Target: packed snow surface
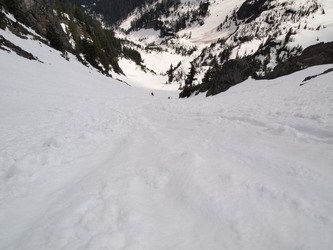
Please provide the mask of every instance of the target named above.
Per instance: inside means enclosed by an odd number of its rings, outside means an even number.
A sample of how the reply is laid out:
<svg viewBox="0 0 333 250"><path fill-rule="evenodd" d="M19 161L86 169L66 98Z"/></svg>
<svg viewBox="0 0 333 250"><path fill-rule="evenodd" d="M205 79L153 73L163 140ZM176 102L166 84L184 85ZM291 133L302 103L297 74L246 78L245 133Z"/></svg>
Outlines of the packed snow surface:
<svg viewBox="0 0 333 250"><path fill-rule="evenodd" d="M201 95L186 100L177 98L178 92L154 90L154 97L148 89L131 87L121 82L105 77L92 69L81 65L72 55L68 62L56 51L34 41L21 39L1 30L3 36L39 58L40 62L25 59L0 49L0 73L0 249L13 250L59 249L68 250L83 249L146 250L180 249L184 250L259 249L313 249L330 250L333 243L333 71L301 83L305 77L322 73L333 65L317 66L276 80L264 81L248 80L215 97L207 98Z"/></svg>

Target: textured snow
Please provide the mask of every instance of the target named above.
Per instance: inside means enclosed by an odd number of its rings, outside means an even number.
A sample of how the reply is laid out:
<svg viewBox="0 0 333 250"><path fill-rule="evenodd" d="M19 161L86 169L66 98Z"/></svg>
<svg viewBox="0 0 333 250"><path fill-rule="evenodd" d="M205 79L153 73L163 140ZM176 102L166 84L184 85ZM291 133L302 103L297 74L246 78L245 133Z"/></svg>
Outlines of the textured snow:
<svg viewBox="0 0 333 250"><path fill-rule="evenodd" d="M56 51L34 40L23 40L2 29L0 34L39 58L43 63L22 58L0 49L0 249L62 249L67 250L81 249L150 250L163 249L206 250L223 249L314 249L329 250L333 246L333 72L316 77L300 85L305 77L321 73L333 65L317 66L276 80L264 81L248 80L215 97L206 98L202 95L184 100L177 99L178 92L154 90L154 96L150 95L150 89L132 87L103 75L81 64L71 54L68 62Z"/></svg>

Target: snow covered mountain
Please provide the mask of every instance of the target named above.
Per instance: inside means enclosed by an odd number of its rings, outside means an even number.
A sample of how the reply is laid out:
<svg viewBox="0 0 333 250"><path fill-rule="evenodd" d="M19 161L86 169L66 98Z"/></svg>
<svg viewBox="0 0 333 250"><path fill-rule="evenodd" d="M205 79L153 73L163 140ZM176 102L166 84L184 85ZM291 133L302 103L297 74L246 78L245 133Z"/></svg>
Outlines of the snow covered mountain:
<svg viewBox="0 0 333 250"><path fill-rule="evenodd" d="M331 0L290 0L282 1L244 0L202 1L198 0L186 1L162 0L138 9L121 24L117 35L135 42L131 45L140 52L146 66L156 75L155 80L161 84L165 83L174 84L178 87L183 88L192 64L196 69L196 79L192 85L202 84L207 71L219 70L224 63L230 60L238 58L248 58L257 76L261 77L274 70L276 66L291 58L301 54L303 50L310 46L323 42L333 42L333 5ZM122 62L124 68L128 67L126 63ZM137 75L132 78L138 79ZM333 45L329 45L330 50Z"/></svg>
<svg viewBox="0 0 333 250"><path fill-rule="evenodd" d="M162 82L173 74L159 75L172 62L174 73L194 60L199 62L199 48L187 56L190 46L203 46L212 43L198 40L197 33L174 39L175 48L167 37L160 37L158 45L150 43L160 35L153 29L142 29L128 33L133 42L124 41L126 48L139 48L145 61L141 66L120 56L119 64L127 76L119 75L133 86L106 76L90 64L83 65L79 56L69 52L64 56L63 52L50 47L44 37L19 22L10 14L0 11L0 249L13 250L59 250L102 250L165 250L169 249L198 250L242 249L246 250L315 249L328 250L332 248L333 238L333 63L310 67L289 75L271 80L259 80L249 79L219 95L208 98L201 94L185 100L178 98L178 91L171 91L175 86ZM199 23L179 31L185 33L200 29L214 20L211 8L201 27ZM184 54L175 51L183 38ZM151 94L151 88L164 88ZM193 6L201 3L193 1L188 6ZM219 2L211 2L212 6L218 6ZM150 44L148 49L143 49L146 43ZM319 29L316 34L325 34Z"/></svg>
<svg viewBox="0 0 333 250"><path fill-rule="evenodd" d="M279 249L330 250L333 244L333 167L333 64L313 67L275 80L248 80L215 97L207 98L201 95L186 100L178 99L177 91L154 91L154 96L150 96L150 90L132 87L99 73L95 68L83 66L73 54L68 54L69 60L65 60L59 51L49 47L32 36L24 37L15 35L8 29L0 31L0 35L23 50L36 56L39 60L29 60L8 49L0 51L0 214L0 249L13 250L57 249L72 250L126 249L131 250L181 249L188 250L240 249L253 250ZM128 75L137 73L126 69Z"/></svg>
<svg viewBox="0 0 333 250"><path fill-rule="evenodd" d="M330 0L295 0L278 1L256 0L191 1L171 0L131 1L127 5L124 1L66 0L58 0L53 3L49 0L18 1L2 0L2 4L15 11L14 16L20 21L35 29L37 33L50 42L51 46L63 52L65 58L67 52L74 53L82 63L91 65L106 74L122 80L132 85L138 85L155 89L182 89L181 97L189 96L193 93L204 92L208 95L214 95L249 78L272 78L294 72L300 69L315 65L333 63L333 23L332 19L333 7ZM86 12L102 20L103 24L88 16L77 6L68 2L80 3ZM0 24L8 25L15 29L15 25L2 14L0 18ZM136 6L137 7L127 18L123 17ZM117 25L106 21L120 19ZM21 8L14 8L9 2L14 2ZM119 9L119 13L112 18L115 9ZM302 55L305 49L307 55ZM296 56L301 56L300 62ZM291 68L290 65L299 65ZM291 58L297 58L290 62Z"/></svg>

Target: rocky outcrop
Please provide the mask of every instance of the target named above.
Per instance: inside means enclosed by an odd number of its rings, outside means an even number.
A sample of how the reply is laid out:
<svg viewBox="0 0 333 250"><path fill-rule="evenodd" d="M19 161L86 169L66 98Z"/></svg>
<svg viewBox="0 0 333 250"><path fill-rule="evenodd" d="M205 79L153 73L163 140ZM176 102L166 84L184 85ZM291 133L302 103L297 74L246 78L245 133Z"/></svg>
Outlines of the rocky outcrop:
<svg viewBox="0 0 333 250"><path fill-rule="evenodd" d="M144 27L146 29L154 29L156 31L160 29L162 26L163 24L164 23L158 20L153 20L148 22L147 22Z"/></svg>
<svg viewBox="0 0 333 250"><path fill-rule="evenodd" d="M179 96L181 98L188 97L195 92L206 92L207 90L206 96L216 95L227 90L231 87L245 80L249 77L258 78L255 72L258 70L255 63L254 57L249 56L245 58L232 60L225 63L222 67L210 81L210 84L201 84L184 89ZM272 79L287 75L311 66L333 63L333 42L326 43L320 43L306 48L301 55L293 57L284 62L281 63L275 67L273 71L260 78L261 79Z"/></svg>
<svg viewBox="0 0 333 250"><path fill-rule="evenodd" d="M196 94L203 92L207 92L205 96L210 96L218 94L227 90L231 87L238 84L242 82L250 77L257 78L256 71L255 67L252 64L250 58L244 58L238 59L231 60L227 62L222 66L220 70L219 69L211 80L209 84L202 84L184 88L179 95L180 98L189 97L192 93L196 92Z"/></svg>
<svg viewBox="0 0 333 250"><path fill-rule="evenodd" d="M303 81L303 83L299 85L301 86L305 85L307 81L308 81L319 76L333 72L333 68L330 68L328 69L323 72L319 74L314 75L306 77Z"/></svg>
<svg viewBox="0 0 333 250"><path fill-rule="evenodd" d="M50 31L55 32L59 38L61 42L61 47L56 49L72 51L72 47L69 43L67 37L59 23L53 11L53 1L49 0L15 0L18 4L19 10L24 17L24 23L29 26L33 29L38 33L44 37L48 36Z"/></svg>
<svg viewBox="0 0 333 250"><path fill-rule="evenodd" d="M37 60L39 59L30 53L22 49L21 47L17 46L6 39L2 36L0 34L0 49L4 50L10 53L12 51L13 51L18 55L30 60Z"/></svg>
<svg viewBox="0 0 333 250"><path fill-rule="evenodd" d="M272 79L293 73L308 67L317 65L333 63L333 42L329 42L327 43L320 43L309 47L305 49L301 55L291 58L284 62L279 64L275 67L273 71L267 74L262 78L267 79Z"/></svg>
<svg viewBox="0 0 333 250"><path fill-rule="evenodd" d="M239 59L231 60L225 63L217 74L214 81L209 88L207 92L206 96L216 95L217 94L225 91L231 87L245 80L249 77L256 77L255 68L251 64L247 58L242 58L244 59Z"/></svg>
<svg viewBox="0 0 333 250"><path fill-rule="evenodd" d="M308 67L317 65L333 63L333 41L328 43L320 43L306 48L300 56L293 57L286 61L276 66L273 71L269 73L265 76L260 78L268 79L272 79L293 73ZM257 78L255 64L252 63L251 57L241 59L231 60L225 63L217 74L212 84L207 88L203 88L204 86L199 87L203 90L208 90L206 95L208 96L217 94L225 91L231 87L245 80L249 77Z"/></svg>
<svg viewBox="0 0 333 250"><path fill-rule="evenodd" d="M90 64L104 74L110 76L111 68L114 72L123 73L119 66L117 57L121 55L132 55L131 59L140 54L130 53L124 49L122 49L121 40L115 38L113 33L107 30L104 30L100 22L87 16L80 7L60 1L48 0L8 0L11 4L3 5L5 11L14 15L17 21L13 21L4 14L0 15L0 28L7 28L14 34L24 39L37 39L62 52L62 56L67 59L67 51L76 55L79 61L86 65ZM34 32L30 32L25 26L30 27L40 35L38 35ZM8 46L2 48L8 51Z"/></svg>
<svg viewBox="0 0 333 250"><path fill-rule="evenodd" d="M267 10L268 6L268 0L248 0L244 2L239 9L236 14L238 19L243 20L252 17L251 19L254 19L260 15L263 11Z"/></svg>
<svg viewBox="0 0 333 250"><path fill-rule="evenodd" d="M333 63L333 41L328 43L320 43L306 48L300 56L293 57L275 67L275 69L262 78L267 79L272 79L287 75L311 66ZM217 74L213 82L209 87L206 95L208 96L217 94L225 91L231 87L245 80L249 77L258 78L255 72L257 70L254 63L252 62L251 57L241 59L231 60L225 63ZM202 86L201 88L205 90Z"/></svg>

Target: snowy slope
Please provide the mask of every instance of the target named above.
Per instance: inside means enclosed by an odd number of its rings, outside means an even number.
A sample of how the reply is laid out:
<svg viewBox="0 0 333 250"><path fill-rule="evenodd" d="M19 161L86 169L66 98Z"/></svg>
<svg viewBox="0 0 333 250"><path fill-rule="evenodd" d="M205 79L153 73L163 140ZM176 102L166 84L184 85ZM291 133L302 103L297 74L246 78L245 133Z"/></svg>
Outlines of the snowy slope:
<svg viewBox="0 0 333 250"><path fill-rule="evenodd" d="M208 99L201 95L187 100L177 99L178 93L155 91L154 98L147 89L130 87L83 66L72 55L69 62L63 59L57 51L35 41L20 39L8 32L0 30L0 34L38 57L43 63L28 60L0 49L0 225L0 249L93 249L136 250L177 249L191 250L238 249L313 249L330 250L333 244L333 80L333 72L316 77L299 86L305 77L321 73L333 65L318 66L279 79L268 81L255 81L250 79L222 94Z"/></svg>

